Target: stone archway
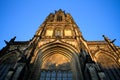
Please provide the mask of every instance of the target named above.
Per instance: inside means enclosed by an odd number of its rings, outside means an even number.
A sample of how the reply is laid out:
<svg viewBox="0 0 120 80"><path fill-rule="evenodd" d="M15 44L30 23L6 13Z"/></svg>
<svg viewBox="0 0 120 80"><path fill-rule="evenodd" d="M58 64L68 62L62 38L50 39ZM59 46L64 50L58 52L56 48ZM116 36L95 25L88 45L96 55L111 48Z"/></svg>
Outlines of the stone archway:
<svg viewBox="0 0 120 80"><path fill-rule="evenodd" d="M36 60L35 60L33 72L32 71L33 75L31 76L36 76L36 80L40 79L41 75L41 71L44 72L45 70L47 76L47 72L51 71L50 72L51 74L53 70L54 71L56 72L56 76L58 71L65 73L63 72L67 73L71 72L72 73L71 77L72 75L73 80L78 80L80 76L81 78L81 80L82 80L82 76L83 77L81 72L81 68L79 62L79 60L77 54L79 54L75 51L78 51L74 48L68 47L69 45L67 46L63 44L58 43L56 44L52 44L51 46L51 44L47 46L45 44L45 47L40 47L42 48L38 50ZM66 78L68 78L67 76Z"/></svg>
<svg viewBox="0 0 120 80"><path fill-rule="evenodd" d="M41 54L40 59L39 57L40 61L40 64L41 62L40 67L41 68L40 71L41 71L45 70L46 74L46 75L50 72L52 76L52 73L54 71L56 75L57 75L59 70L60 72L61 70L62 75L64 73L66 73L67 76L68 71L72 71L70 72L74 75L71 75L71 78L73 78L76 80L75 78L76 78L77 71L76 68L75 58L72 53L71 53L63 48L57 47L53 47L55 48L48 49L48 52L47 50ZM49 77L44 76L47 78ZM64 77L67 78L69 77ZM51 75L51 79L52 77ZM56 76L56 78L58 77Z"/></svg>
<svg viewBox="0 0 120 80"><path fill-rule="evenodd" d="M20 54L18 51L11 51L9 52L5 55L0 58L0 80L5 80L7 76L11 76L12 75L8 75L9 70L14 68L15 64L16 64Z"/></svg>
<svg viewBox="0 0 120 80"><path fill-rule="evenodd" d="M118 66L114 58L115 57L111 55L111 54L103 52L100 52L96 54L95 57L96 62L102 66L104 68L109 68L118 67Z"/></svg>
<svg viewBox="0 0 120 80"><path fill-rule="evenodd" d="M71 63L72 63L67 57L60 53L56 53L55 51L55 53L50 55L45 58L42 65L41 64L40 76L40 80L46 80L44 79L49 80L51 79L52 80L65 80L70 79L68 80L73 80L73 76Z"/></svg>

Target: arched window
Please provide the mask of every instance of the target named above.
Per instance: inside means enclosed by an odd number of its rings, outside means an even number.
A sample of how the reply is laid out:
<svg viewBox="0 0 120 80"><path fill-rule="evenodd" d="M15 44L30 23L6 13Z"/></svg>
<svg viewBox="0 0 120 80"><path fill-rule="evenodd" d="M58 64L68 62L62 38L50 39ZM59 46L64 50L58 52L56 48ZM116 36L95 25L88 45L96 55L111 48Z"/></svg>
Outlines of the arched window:
<svg viewBox="0 0 120 80"><path fill-rule="evenodd" d="M72 76L73 77L72 71L66 70L62 71L64 70L57 70L59 71L53 70L49 71L51 70L44 70L46 71L41 71L41 73L40 80L73 80Z"/></svg>
<svg viewBox="0 0 120 80"><path fill-rule="evenodd" d="M62 75L64 75L62 77L64 78L61 80L67 80L67 71L63 71Z"/></svg>
<svg viewBox="0 0 120 80"><path fill-rule="evenodd" d="M57 16L57 21L60 21L58 22L62 21L62 16L60 15Z"/></svg>
<svg viewBox="0 0 120 80"><path fill-rule="evenodd" d="M46 77L50 77L50 71L47 71Z"/></svg>
<svg viewBox="0 0 120 80"><path fill-rule="evenodd" d="M68 80L72 80L72 71L68 71Z"/></svg>
<svg viewBox="0 0 120 80"><path fill-rule="evenodd" d="M56 72L54 71L52 71L52 77L56 77Z"/></svg>
<svg viewBox="0 0 120 80"><path fill-rule="evenodd" d="M6 78L7 77L12 75L7 75L9 72L10 68L13 68L16 63L18 59L19 54L18 56L16 52L12 52L10 53L9 54L4 56L4 57L1 58L0 69L0 80L5 80Z"/></svg>
<svg viewBox="0 0 120 80"><path fill-rule="evenodd" d="M59 79L62 75L61 71L58 71L57 76Z"/></svg>
<svg viewBox="0 0 120 80"><path fill-rule="evenodd" d="M41 73L41 77L45 77L45 71L42 71Z"/></svg>
<svg viewBox="0 0 120 80"><path fill-rule="evenodd" d="M62 76L63 74L63 78L66 78L67 76L67 71L63 71Z"/></svg>

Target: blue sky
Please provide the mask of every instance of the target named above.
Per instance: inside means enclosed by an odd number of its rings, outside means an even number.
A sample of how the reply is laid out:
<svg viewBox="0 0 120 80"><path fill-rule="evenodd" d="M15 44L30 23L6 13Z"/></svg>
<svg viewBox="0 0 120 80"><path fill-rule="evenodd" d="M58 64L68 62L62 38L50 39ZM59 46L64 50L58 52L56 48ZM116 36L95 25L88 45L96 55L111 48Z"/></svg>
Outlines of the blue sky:
<svg viewBox="0 0 120 80"><path fill-rule="evenodd" d="M6 40L8 41L15 36L17 37L16 40L17 41L25 41L31 39L37 30L38 28L49 14L51 12L53 12L60 9L65 10L65 12L70 13L75 21L79 27L82 33L84 38L89 41L94 40L103 40L102 34L103 36L103 34L110 38L111 40L116 39L115 44L118 46L120 46L120 4L120 0L0 0L0 49L5 46L4 40Z"/></svg>

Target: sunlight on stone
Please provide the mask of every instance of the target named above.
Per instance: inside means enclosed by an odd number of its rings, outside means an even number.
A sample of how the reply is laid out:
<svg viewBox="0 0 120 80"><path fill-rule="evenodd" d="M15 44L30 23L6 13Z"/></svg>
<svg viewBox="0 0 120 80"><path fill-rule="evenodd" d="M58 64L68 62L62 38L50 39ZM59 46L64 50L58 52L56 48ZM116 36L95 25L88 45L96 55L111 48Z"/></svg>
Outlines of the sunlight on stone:
<svg viewBox="0 0 120 80"><path fill-rule="evenodd" d="M57 68L62 69L63 69L63 66L65 70L65 68L69 68L70 67L70 61L63 55L59 54L55 54L53 55L52 55L46 58L42 66L42 69L59 69ZM68 67L68 66L69 66L69 67Z"/></svg>
<svg viewBox="0 0 120 80"><path fill-rule="evenodd" d="M72 34L71 30L65 30L65 36L72 36Z"/></svg>
<svg viewBox="0 0 120 80"><path fill-rule="evenodd" d="M53 30L47 30L46 32L46 36L52 36L53 32Z"/></svg>

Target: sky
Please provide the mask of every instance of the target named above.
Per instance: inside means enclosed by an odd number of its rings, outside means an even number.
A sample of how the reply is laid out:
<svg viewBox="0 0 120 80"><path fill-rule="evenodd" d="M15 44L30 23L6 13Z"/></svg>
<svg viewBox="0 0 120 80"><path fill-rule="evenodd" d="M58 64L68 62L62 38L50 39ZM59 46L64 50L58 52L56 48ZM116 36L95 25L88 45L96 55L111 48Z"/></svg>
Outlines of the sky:
<svg viewBox="0 0 120 80"><path fill-rule="evenodd" d="M104 35L106 35L110 40L116 39L116 41L114 43L115 45L120 46L120 0L0 0L0 49L2 49L5 45L4 40L6 40L8 41L15 36L16 36L16 41L26 41L32 39L32 38L39 27L43 22L50 12L54 13L56 9L57 10L61 9L67 13L70 13L76 23L79 27L85 40L90 41L98 41L103 40L105 39L101 36Z"/></svg>

